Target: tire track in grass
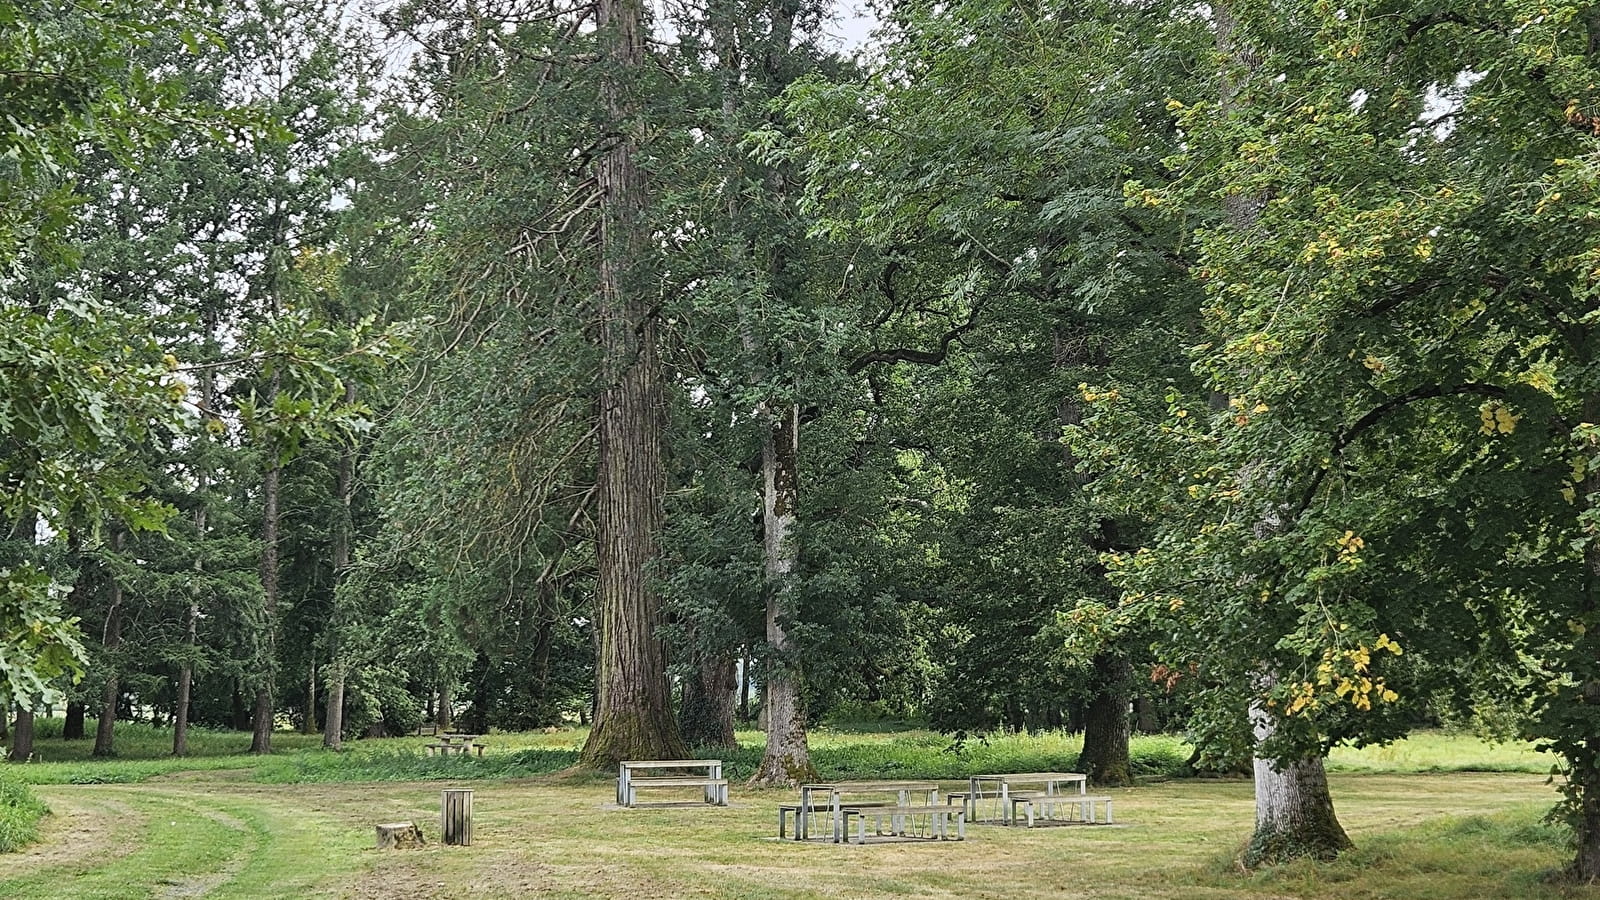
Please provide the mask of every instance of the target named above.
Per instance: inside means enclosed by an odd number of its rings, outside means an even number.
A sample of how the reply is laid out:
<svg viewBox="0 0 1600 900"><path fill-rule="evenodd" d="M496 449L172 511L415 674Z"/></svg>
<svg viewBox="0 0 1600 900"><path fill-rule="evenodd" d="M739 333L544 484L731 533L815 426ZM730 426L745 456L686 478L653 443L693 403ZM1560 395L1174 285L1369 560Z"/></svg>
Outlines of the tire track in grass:
<svg viewBox="0 0 1600 900"><path fill-rule="evenodd" d="M130 836L146 827L148 817L122 802L105 796L87 796L80 790L59 793L53 789L35 788L51 811L42 822L39 842L5 858L3 870L6 878L13 879L39 871L75 871L85 868L89 859L107 860L127 854L136 847ZM6 882L0 880L0 891Z"/></svg>
<svg viewBox="0 0 1600 900"><path fill-rule="evenodd" d="M223 783L175 785L169 782L153 785L52 786L45 799L59 812L40 845L0 867L0 899L79 898L223 898L302 897L337 894L371 862L360 857L365 831L300 797Z"/></svg>
<svg viewBox="0 0 1600 900"><path fill-rule="evenodd" d="M284 796L278 791L231 791L210 795L214 808L224 810L249 824L258 841L253 851L227 870L226 876L210 884L206 897L222 900L237 898L329 896L340 893L362 865L358 850L365 846L363 832L307 806L303 797Z"/></svg>
<svg viewBox="0 0 1600 900"><path fill-rule="evenodd" d="M167 896L167 890L187 886L197 875L225 867L234 856L244 851L251 835L223 817L197 814L195 807L137 788L82 788L90 803L103 798L126 806L144 818L143 828L132 828L121 837L130 846L126 852L109 856L90 848L61 865L44 868L21 877L0 880L0 896L10 900L55 900L64 896L80 900L127 900Z"/></svg>

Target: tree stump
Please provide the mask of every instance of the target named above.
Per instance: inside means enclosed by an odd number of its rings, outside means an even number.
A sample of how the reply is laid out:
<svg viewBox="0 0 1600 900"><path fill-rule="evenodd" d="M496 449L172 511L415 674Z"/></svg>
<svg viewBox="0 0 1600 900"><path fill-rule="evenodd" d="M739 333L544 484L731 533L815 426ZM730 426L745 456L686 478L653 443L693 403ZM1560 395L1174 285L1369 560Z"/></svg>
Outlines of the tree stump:
<svg viewBox="0 0 1600 900"><path fill-rule="evenodd" d="M425 840L419 827L413 822L376 824L376 849L417 849L424 846Z"/></svg>
<svg viewBox="0 0 1600 900"><path fill-rule="evenodd" d="M468 789L442 791L441 838L443 844L450 845L470 846L472 842L472 828L471 819L473 790Z"/></svg>

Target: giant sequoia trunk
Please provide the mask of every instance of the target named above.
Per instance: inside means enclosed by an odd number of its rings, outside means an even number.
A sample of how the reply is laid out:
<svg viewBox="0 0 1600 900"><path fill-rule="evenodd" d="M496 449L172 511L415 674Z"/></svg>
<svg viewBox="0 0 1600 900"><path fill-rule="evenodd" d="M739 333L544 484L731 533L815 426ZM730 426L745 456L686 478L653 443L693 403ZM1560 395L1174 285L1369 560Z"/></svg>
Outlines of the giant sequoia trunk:
<svg viewBox="0 0 1600 900"><path fill-rule="evenodd" d="M106 757L114 755L114 728L117 716L120 693L119 673L115 661L116 649L121 643L123 589L114 573L110 573L107 582L109 593L109 605L104 626L103 641L107 658L112 660L103 690L93 753L97 757ZM121 549L121 533L113 530L111 537L111 550L115 552Z"/></svg>
<svg viewBox="0 0 1600 900"><path fill-rule="evenodd" d="M1096 655L1093 661L1098 689L1087 705L1084 716L1084 741L1079 766L1093 784L1105 786L1125 786L1132 782L1130 767L1130 717L1129 712L1132 676L1131 665L1126 657L1113 651L1105 651Z"/></svg>
<svg viewBox="0 0 1600 900"><path fill-rule="evenodd" d="M765 566L769 584L766 617L768 652L762 688L762 703L767 739L765 752L751 783L767 785L793 785L814 778L815 770L810 760L799 661L785 623L790 614L791 585L799 548L792 534L797 521L799 407L790 405L763 439L763 510Z"/></svg>
<svg viewBox="0 0 1600 900"><path fill-rule="evenodd" d="M736 746L733 721L736 665L735 659L712 655L701 658L684 682L684 697L679 713L680 728L686 744L692 747L722 749L730 749Z"/></svg>
<svg viewBox="0 0 1600 900"><path fill-rule="evenodd" d="M269 461L263 481L263 542L260 571L263 599L260 647L258 654L250 752L254 754L270 754L274 715L273 691L276 668L276 612L279 584L278 559L279 503L281 468L274 451L269 446ZM277 381L274 376L274 394Z"/></svg>
<svg viewBox="0 0 1600 900"><path fill-rule="evenodd" d="M650 309L647 259L651 252L642 216L646 190L635 160L642 126L635 82L647 68L642 0L598 0L595 11L605 50L603 89L608 133L617 137L597 161L596 180L601 197L598 323L603 388L598 403L598 452L596 513L597 599L600 644L595 722L581 754L584 765L609 769L622 759L678 758L686 752L671 711L664 646L655 633L660 622L659 599L650 578L663 516L665 481L661 447L664 408L655 321Z"/></svg>

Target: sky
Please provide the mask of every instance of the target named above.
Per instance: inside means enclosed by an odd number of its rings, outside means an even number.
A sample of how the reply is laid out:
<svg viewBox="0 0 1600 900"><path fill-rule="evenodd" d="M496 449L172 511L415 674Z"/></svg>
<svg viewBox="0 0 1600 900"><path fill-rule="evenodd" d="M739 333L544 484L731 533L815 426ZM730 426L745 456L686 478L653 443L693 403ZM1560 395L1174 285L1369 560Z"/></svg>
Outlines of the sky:
<svg viewBox="0 0 1600 900"><path fill-rule="evenodd" d="M876 22L875 18L860 0L834 0L836 21L827 26L828 35L835 41L840 49L850 51L858 49L866 43Z"/></svg>

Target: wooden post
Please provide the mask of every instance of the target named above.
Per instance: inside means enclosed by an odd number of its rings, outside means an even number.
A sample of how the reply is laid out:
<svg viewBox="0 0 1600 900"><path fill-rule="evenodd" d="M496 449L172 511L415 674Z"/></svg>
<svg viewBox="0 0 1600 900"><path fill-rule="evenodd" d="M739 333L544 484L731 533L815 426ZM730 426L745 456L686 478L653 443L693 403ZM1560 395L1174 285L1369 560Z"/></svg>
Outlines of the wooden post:
<svg viewBox="0 0 1600 900"><path fill-rule="evenodd" d="M441 842L446 845L470 846L472 842L472 827L471 823L473 790L468 789L447 789L442 792L441 827Z"/></svg>

